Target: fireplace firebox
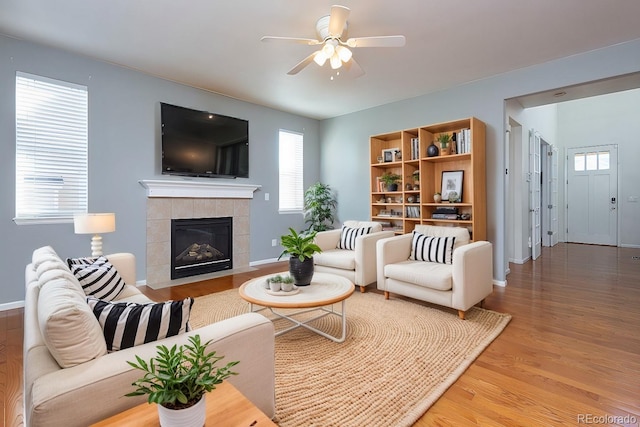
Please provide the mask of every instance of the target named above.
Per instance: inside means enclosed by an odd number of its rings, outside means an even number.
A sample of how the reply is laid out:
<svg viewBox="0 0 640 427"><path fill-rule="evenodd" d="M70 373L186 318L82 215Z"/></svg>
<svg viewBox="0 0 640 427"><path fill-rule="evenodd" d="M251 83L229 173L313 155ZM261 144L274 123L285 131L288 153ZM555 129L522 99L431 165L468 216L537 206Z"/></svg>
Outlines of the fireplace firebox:
<svg viewBox="0 0 640 427"><path fill-rule="evenodd" d="M232 217L171 219L171 280L175 279L220 271L233 268L232 252Z"/></svg>

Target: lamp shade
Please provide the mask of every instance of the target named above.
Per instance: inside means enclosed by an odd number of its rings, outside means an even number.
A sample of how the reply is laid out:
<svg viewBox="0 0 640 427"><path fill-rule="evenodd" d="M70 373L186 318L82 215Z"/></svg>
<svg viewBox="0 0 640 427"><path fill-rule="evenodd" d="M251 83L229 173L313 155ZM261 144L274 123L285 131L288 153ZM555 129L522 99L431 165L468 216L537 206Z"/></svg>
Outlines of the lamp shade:
<svg viewBox="0 0 640 427"><path fill-rule="evenodd" d="M75 234L95 234L112 232L116 230L115 221L115 213L86 213L82 214L74 214L74 230Z"/></svg>

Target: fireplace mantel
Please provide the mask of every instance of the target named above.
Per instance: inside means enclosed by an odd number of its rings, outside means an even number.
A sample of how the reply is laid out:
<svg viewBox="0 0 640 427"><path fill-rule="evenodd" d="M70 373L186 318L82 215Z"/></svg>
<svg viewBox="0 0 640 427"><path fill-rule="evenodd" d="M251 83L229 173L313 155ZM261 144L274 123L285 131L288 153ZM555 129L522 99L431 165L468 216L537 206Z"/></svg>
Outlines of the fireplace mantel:
<svg viewBox="0 0 640 427"><path fill-rule="evenodd" d="M142 180L138 182L147 190L147 197L154 197L179 198L241 198L252 199L255 191L261 187L260 185L213 182L194 181L182 180Z"/></svg>

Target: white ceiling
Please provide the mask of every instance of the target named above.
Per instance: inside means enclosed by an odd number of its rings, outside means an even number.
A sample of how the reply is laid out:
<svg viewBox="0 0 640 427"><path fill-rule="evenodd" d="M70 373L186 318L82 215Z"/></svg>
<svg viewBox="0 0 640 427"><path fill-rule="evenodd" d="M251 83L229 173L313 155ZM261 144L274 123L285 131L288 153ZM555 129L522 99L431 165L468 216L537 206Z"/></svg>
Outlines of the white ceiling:
<svg viewBox="0 0 640 427"><path fill-rule="evenodd" d="M0 33L60 48L243 100L318 119L328 118L424 94L543 62L640 38L640 1L632 0L356 0L316 1L300 0L108 0L0 0ZM354 48L354 57L367 74L354 80L345 72L332 81L328 63L322 69L313 63L294 77L286 72L316 49L312 46L260 42L263 35L315 38L315 24L318 18L329 13L332 3L350 7L348 37L404 34L408 42L401 48Z"/></svg>

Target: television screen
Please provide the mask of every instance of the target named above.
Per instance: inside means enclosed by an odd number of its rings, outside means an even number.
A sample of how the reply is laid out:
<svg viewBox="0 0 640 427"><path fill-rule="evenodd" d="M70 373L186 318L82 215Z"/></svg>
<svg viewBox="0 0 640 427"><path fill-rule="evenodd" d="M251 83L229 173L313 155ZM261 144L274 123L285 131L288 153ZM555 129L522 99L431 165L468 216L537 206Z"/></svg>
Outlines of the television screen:
<svg viewBox="0 0 640 427"><path fill-rule="evenodd" d="M162 174L207 177L248 177L248 121L240 119L182 107L161 103L162 143Z"/></svg>

